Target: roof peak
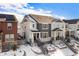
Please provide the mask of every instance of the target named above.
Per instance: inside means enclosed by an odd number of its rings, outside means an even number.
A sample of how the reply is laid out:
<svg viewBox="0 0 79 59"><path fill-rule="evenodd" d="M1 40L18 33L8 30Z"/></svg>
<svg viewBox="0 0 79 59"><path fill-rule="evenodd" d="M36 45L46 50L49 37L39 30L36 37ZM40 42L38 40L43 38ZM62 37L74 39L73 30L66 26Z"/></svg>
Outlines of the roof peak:
<svg viewBox="0 0 79 59"><path fill-rule="evenodd" d="M42 14L27 14L30 15L40 16L49 17L54 17L52 15Z"/></svg>

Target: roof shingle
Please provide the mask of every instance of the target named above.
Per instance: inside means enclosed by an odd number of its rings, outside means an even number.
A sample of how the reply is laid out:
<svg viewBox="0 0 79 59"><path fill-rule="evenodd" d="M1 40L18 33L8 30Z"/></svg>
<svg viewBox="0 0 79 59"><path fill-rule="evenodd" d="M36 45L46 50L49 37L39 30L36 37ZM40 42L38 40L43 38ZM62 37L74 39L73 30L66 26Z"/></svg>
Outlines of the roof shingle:
<svg viewBox="0 0 79 59"><path fill-rule="evenodd" d="M79 19L72 19L70 20L62 20L65 22L71 24L76 24L79 20Z"/></svg>
<svg viewBox="0 0 79 59"><path fill-rule="evenodd" d="M50 16L45 16L32 14L29 14L30 18L31 17L35 20L40 23L51 23L52 21L53 19L54 21L54 18Z"/></svg>
<svg viewBox="0 0 79 59"><path fill-rule="evenodd" d="M16 21L16 19L14 15L4 14L0 14L0 18L6 18L6 21Z"/></svg>

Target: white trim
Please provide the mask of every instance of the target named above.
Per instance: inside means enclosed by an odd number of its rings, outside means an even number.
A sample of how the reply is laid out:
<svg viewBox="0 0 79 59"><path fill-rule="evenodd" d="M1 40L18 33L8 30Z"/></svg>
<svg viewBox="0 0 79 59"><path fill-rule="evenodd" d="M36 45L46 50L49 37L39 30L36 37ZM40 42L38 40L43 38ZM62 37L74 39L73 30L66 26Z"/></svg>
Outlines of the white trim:
<svg viewBox="0 0 79 59"><path fill-rule="evenodd" d="M40 37L42 38L48 38L49 37L48 33L49 34L48 32L41 32L40 35L41 33ZM44 37L45 34L46 37ZM43 37L41 37L41 36L42 36Z"/></svg>
<svg viewBox="0 0 79 59"><path fill-rule="evenodd" d="M42 29L48 29L49 28L49 24L42 24Z"/></svg>

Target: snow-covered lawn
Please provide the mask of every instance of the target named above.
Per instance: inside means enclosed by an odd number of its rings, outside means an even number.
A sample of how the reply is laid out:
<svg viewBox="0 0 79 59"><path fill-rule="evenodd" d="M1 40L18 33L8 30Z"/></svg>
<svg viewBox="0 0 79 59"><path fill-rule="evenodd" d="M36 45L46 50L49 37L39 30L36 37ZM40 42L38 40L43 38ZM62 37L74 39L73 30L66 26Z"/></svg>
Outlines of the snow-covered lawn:
<svg viewBox="0 0 79 59"><path fill-rule="evenodd" d="M68 48L62 49L61 48L62 53L66 56L74 56L76 54L72 51L67 47Z"/></svg>
<svg viewBox="0 0 79 59"><path fill-rule="evenodd" d="M69 48L59 49L59 48L55 47L56 48L56 51L52 54L50 56L71 56L75 54ZM21 46L22 49L26 51L27 54L27 56L45 56L44 54L36 54L31 50L32 49L34 50L34 48L36 49L35 51L38 51L39 52L40 51L41 52L41 50L38 47L32 47L28 45L27 46ZM39 50L39 51L38 50Z"/></svg>
<svg viewBox="0 0 79 59"><path fill-rule="evenodd" d="M59 40L56 41L52 43L56 44L54 45L61 49L66 48L67 47L63 41Z"/></svg>
<svg viewBox="0 0 79 59"><path fill-rule="evenodd" d="M32 47L28 45L23 45L19 48L21 49L25 51L26 51L26 55L29 56L36 56L40 55L33 52L35 51L36 53L38 50L38 53L40 52L41 53L41 49L40 51L39 47L35 46L36 47ZM43 54L39 54L41 55L43 55ZM33 49L34 51L32 51ZM36 50L34 50L34 49L35 49Z"/></svg>
<svg viewBox="0 0 79 59"><path fill-rule="evenodd" d="M11 50L7 52L0 53L0 56L21 56L25 53L23 52L25 51L17 49L16 51Z"/></svg>
<svg viewBox="0 0 79 59"><path fill-rule="evenodd" d="M11 50L7 52L1 53L0 52L0 56L15 56L13 55L20 56L46 56L42 53L41 52L41 51L39 47L35 46L32 47L28 45L20 45L19 50L18 48L16 52L15 50L15 52ZM56 51L49 56L70 56L75 55L74 52L71 51L68 47L66 48L60 49L57 47L55 47ZM34 53L36 52L38 53L38 54ZM39 54L40 52L42 54ZM25 55L24 53L25 51ZM34 52L34 51L35 51L35 52Z"/></svg>
<svg viewBox="0 0 79 59"><path fill-rule="evenodd" d="M71 40L69 45L71 45L73 49L77 51L79 54L79 42L75 40L75 39L71 37Z"/></svg>

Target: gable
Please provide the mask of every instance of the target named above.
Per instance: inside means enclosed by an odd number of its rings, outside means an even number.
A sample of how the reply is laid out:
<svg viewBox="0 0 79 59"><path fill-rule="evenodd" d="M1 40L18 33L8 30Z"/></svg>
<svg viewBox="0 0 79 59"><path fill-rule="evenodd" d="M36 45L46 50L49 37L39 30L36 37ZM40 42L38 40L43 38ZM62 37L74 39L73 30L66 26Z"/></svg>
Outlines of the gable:
<svg viewBox="0 0 79 59"><path fill-rule="evenodd" d="M33 14L29 14L29 16L35 20L36 22L41 23L51 23L52 21L53 19L54 21L53 17L47 16L37 15Z"/></svg>
<svg viewBox="0 0 79 59"><path fill-rule="evenodd" d="M28 15L25 15L25 16L22 22L31 22L35 23L37 22Z"/></svg>

